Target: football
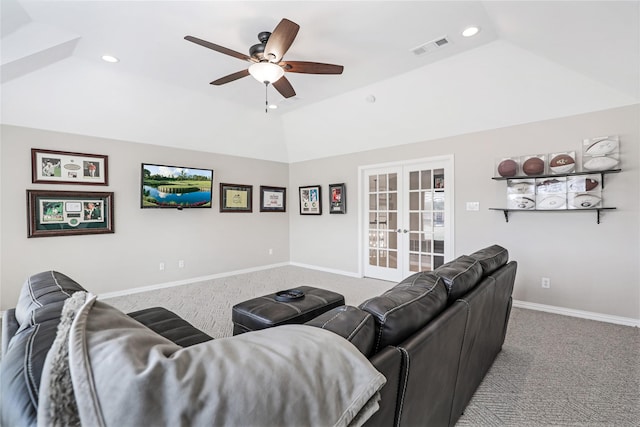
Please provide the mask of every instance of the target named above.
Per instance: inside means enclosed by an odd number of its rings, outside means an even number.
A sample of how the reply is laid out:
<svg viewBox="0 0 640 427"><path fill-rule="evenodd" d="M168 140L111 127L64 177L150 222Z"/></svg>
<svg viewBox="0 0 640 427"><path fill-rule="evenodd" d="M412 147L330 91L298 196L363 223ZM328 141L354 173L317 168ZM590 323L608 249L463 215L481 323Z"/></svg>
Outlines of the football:
<svg viewBox="0 0 640 427"><path fill-rule="evenodd" d="M591 194L577 194L571 201L571 207L574 208L581 209L592 208L597 206L601 203L601 198Z"/></svg>
<svg viewBox="0 0 640 427"><path fill-rule="evenodd" d="M552 173L568 173L573 171L575 167L575 161L573 157L567 154L560 154L553 157L550 161L549 165Z"/></svg>
<svg viewBox="0 0 640 427"><path fill-rule="evenodd" d="M517 162L511 159L506 159L499 163L498 168L498 174L503 177L511 177L516 175L517 173L518 166Z"/></svg>
<svg viewBox="0 0 640 427"><path fill-rule="evenodd" d="M611 153L616 150L618 146L618 142L614 140L604 138L606 139L600 139L594 140L588 147L585 151L585 154L592 156L604 155Z"/></svg>
<svg viewBox="0 0 640 427"><path fill-rule="evenodd" d="M600 157L595 157L586 159L583 165L585 169L597 171L606 170L611 169L617 165L618 165L619 160L613 157L602 156Z"/></svg>
<svg viewBox="0 0 640 427"><path fill-rule="evenodd" d="M599 181L595 179L589 178L578 177L574 177L568 181L568 191L572 192L576 192L591 191L595 189L599 186Z"/></svg>
<svg viewBox="0 0 640 427"><path fill-rule="evenodd" d="M542 198L537 200L537 209L547 210L554 209L566 209L566 197L557 195L549 195L551 196L546 196Z"/></svg>
<svg viewBox="0 0 640 427"><path fill-rule="evenodd" d="M544 161L538 157L529 157L523 164L523 171L525 174L530 176L535 175L540 175L544 173L545 165Z"/></svg>
<svg viewBox="0 0 640 427"><path fill-rule="evenodd" d="M588 191L594 190L594 189L598 187L599 183L598 181L590 178L586 178L588 179L585 179L585 190Z"/></svg>

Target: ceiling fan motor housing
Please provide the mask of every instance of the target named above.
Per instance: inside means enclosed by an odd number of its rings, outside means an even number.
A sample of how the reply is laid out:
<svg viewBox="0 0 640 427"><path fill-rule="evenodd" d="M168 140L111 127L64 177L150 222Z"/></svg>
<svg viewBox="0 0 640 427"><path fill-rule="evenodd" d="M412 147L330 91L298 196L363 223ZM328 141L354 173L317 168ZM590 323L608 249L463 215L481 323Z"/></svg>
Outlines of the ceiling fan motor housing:
<svg viewBox="0 0 640 427"><path fill-rule="evenodd" d="M265 48L270 36L271 36L271 32L265 32L267 31L258 33L258 38L261 43L254 45L250 47L249 52L250 56L255 59L260 60L264 59L264 52Z"/></svg>

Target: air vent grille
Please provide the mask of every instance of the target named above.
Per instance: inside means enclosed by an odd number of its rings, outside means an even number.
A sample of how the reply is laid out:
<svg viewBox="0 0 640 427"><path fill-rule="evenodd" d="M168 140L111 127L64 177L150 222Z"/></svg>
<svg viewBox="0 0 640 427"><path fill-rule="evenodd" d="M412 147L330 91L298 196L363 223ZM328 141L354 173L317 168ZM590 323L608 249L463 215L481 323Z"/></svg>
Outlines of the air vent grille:
<svg viewBox="0 0 640 427"><path fill-rule="evenodd" d="M418 46L410 50L416 55L421 55L433 52L451 43L446 36L443 36L438 38Z"/></svg>

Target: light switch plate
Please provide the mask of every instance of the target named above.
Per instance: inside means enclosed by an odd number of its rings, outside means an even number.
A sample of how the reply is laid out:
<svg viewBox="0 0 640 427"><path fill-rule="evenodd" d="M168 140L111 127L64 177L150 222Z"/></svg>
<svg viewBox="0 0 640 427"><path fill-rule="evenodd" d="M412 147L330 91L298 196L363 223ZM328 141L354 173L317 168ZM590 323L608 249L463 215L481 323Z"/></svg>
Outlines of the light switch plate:
<svg viewBox="0 0 640 427"><path fill-rule="evenodd" d="M479 202L466 202L466 210L469 211L479 211Z"/></svg>

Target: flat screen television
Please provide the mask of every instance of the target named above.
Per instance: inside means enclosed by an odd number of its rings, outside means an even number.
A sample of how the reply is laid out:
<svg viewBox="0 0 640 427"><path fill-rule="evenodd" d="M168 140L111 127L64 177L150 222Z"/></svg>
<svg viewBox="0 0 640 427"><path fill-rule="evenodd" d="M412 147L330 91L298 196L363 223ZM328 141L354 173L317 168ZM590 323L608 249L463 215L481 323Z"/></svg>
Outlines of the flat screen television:
<svg viewBox="0 0 640 427"><path fill-rule="evenodd" d="M172 208L176 209L193 208L212 208L212 187L214 171L209 169L203 169L175 166L143 163L141 169L141 208Z"/></svg>

